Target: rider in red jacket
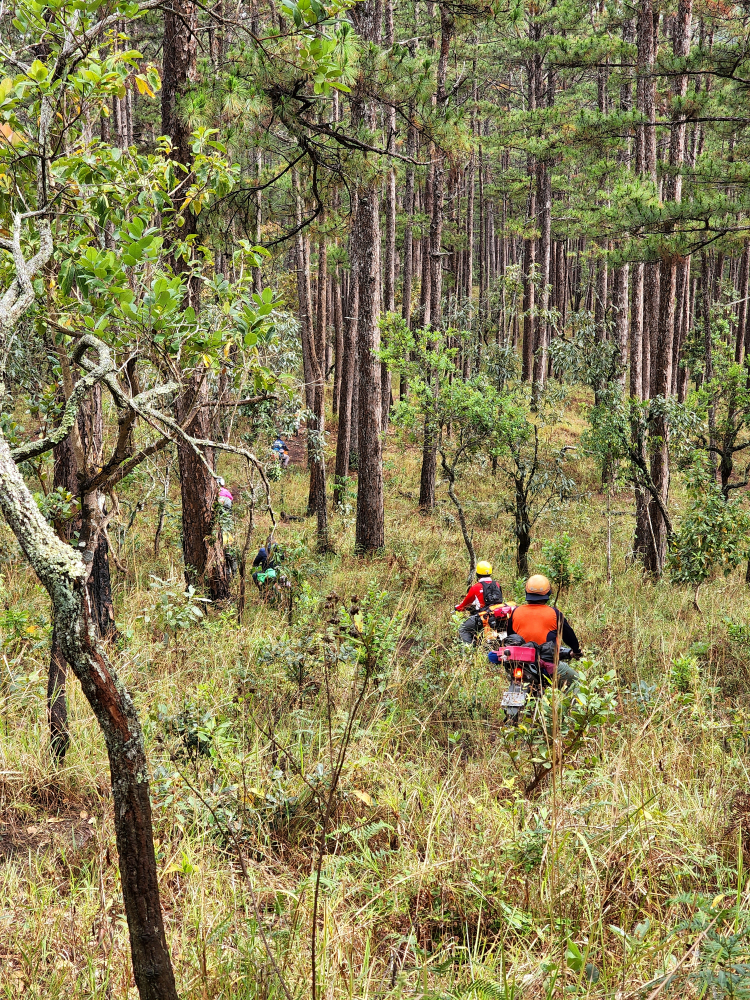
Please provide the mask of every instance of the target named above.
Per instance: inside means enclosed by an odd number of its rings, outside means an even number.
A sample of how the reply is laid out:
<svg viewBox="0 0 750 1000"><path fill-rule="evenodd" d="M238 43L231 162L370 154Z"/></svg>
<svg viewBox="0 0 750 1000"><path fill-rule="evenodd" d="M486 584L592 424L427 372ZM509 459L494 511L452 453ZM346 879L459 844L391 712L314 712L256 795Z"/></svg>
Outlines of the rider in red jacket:
<svg viewBox="0 0 750 1000"><path fill-rule="evenodd" d="M462 642L468 645L473 644L482 625L478 612L489 606L502 603L503 599L502 590L499 584L492 579L492 565L485 561L480 561L476 568L477 582L470 587L466 596L454 609L459 612L470 609L475 612L463 622L459 629L458 635Z"/></svg>

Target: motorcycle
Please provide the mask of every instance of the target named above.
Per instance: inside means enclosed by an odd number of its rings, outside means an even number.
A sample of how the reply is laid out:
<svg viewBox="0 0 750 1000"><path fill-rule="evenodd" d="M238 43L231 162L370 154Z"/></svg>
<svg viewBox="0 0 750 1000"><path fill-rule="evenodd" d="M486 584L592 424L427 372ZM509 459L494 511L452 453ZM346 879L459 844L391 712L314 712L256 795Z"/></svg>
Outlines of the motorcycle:
<svg viewBox="0 0 750 1000"><path fill-rule="evenodd" d="M501 699L501 706L504 710L505 718L511 725L517 725L520 716L530 699L535 700L540 697L544 688L553 685L554 664L541 659L539 650L532 646L506 646L497 651L498 661L502 663L511 683ZM561 646L559 652L559 660L568 660L571 656L572 650L566 646Z"/></svg>
<svg viewBox="0 0 750 1000"><path fill-rule="evenodd" d="M482 627L483 637L488 647L494 649L507 635L507 628L511 614L515 608L515 604L499 604L482 609L478 614Z"/></svg>

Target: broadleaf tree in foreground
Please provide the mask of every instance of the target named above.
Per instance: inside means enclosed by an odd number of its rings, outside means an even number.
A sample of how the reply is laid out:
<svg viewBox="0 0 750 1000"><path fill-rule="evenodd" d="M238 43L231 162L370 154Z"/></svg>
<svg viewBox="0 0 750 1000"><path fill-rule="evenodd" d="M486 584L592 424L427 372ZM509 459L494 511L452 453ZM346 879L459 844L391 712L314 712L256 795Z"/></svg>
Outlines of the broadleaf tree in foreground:
<svg viewBox="0 0 750 1000"><path fill-rule="evenodd" d="M156 4L93 5L74 2L52 10L19 3L9 39L0 43L0 62L14 72L1 83L0 202L9 224L0 239L0 404L10 441L0 429L0 511L51 600L54 637L49 692L54 753L62 758L69 741L64 706L65 663L77 677L102 731L108 752L121 880L136 984L143 1000L169 1000L177 995L161 912L151 816L148 769L142 730L133 701L115 671L91 577L107 528L118 484L144 460L173 444L191 453L207 482L216 483L210 452L218 447L241 454L269 487L262 466L251 452L202 435L203 386L212 384L222 360L232 353L232 379L238 385L253 384L260 400L277 380L260 362L256 344L269 330L274 297L251 293L253 272L263 251L240 246L232 282L210 273L210 256L179 236L180 211L227 195L237 178L221 144L201 128L192 133L190 170L170 159L171 145L163 141L150 153L111 144L105 120L132 78L141 93L155 96L160 76L135 50L124 50L116 28ZM8 364L20 339L38 339L57 364L39 374L54 377L49 391L60 398L31 440L17 430L12 413L29 400ZM69 446L76 464L60 497L77 495L75 544L55 533L29 489L21 470L37 474L44 487L43 457L64 446ZM191 285L204 302L199 311L190 303ZM161 234L173 223L168 246ZM210 581L209 566L196 567Z"/></svg>

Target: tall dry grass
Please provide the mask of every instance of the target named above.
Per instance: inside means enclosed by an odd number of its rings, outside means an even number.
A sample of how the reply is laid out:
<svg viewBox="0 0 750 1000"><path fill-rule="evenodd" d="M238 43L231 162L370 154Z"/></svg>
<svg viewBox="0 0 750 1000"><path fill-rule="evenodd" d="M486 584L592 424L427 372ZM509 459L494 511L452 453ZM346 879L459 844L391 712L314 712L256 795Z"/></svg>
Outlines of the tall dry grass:
<svg viewBox="0 0 750 1000"><path fill-rule="evenodd" d="M613 518L613 584L606 586L604 499L584 462L577 473L583 498L541 522L531 557L539 565L542 542L566 530L586 571L562 603L599 672L617 668L618 712L532 801L524 798L499 718L503 680L490 672L483 656L456 648L450 608L461 595L467 566L459 531L444 495L430 517L417 514L418 452L394 430L386 455L387 551L375 558L354 557L352 516L333 518L334 555L316 556L311 521L282 524L278 538L298 556L308 587L291 632L279 611L252 599L239 626L231 609L209 609L205 622L166 638L153 607L152 577L180 580L179 522L168 518L158 561L152 555L155 508L140 513L119 554L128 576L115 575L117 616L124 633L115 659L141 710L152 766L155 828L166 924L181 995L186 998L274 998L284 996L263 942L264 935L292 996L309 995L313 870L321 840L308 777L327 770L345 718L355 664L340 663L332 675L330 715L314 632L374 584L409 624L368 693L348 751L322 870L319 922L319 996L331 999L391 996L638 997L660 975L676 969L672 995L699 995L690 977L704 959L696 931L675 929L698 908L697 899L746 901L742 843L747 838L748 684L740 627L747 620L749 596L739 573L705 588L702 617L692 611L690 595L666 582L648 583L628 560L632 517ZM123 1000L135 996L119 887L104 746L80 690L70 685L72 744L64 769L55 772L46 751L44 687L49 624L46 598L3 533L2 602L6 614L0 730L0 996ZM479 557L491 559L508 594L514 591L513 538L488 467L462 482ZM269 649L286 636L310 649L302 683ZM291 469L283 483L286 511L303 514L307 487L304 469ZM200 725L205 754L188 754L180 728L188 717ZM238 836L248 879L204 803ZM701 642L691 673L676 676L673 662ZM575 440L581 424L573 408L560 432ZM242 469L228 461L222 470L230 483L242 483ZM144 487L136 477L123 494L133 501ZM632 509L625 490L614 501L617 512ZM269 523L256 514L258 543ZM240 493L237 535L247 513Z"/></svg>

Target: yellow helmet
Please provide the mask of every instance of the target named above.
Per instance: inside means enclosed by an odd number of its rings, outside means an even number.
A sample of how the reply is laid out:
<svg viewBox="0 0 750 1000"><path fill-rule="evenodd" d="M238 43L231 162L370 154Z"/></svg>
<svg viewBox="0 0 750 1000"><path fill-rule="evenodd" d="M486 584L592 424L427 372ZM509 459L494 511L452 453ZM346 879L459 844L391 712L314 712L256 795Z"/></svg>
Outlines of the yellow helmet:
<svg viewBox="0 0 750 1000"><path fill-rule="evenodd" d="M488 576L492 576L493 568L491 563L487 561L481 561L477 563L476 570L476 575L479 577Z"/></svg>
<svg viewBox="0 0 750 1000"><path fill-rule="evenodd" d="M525 588L527 600L531 603L542 603L550 597L552 589L551 583L547 577L541 574L537 574L530 577L526 582Z"/></svg>

